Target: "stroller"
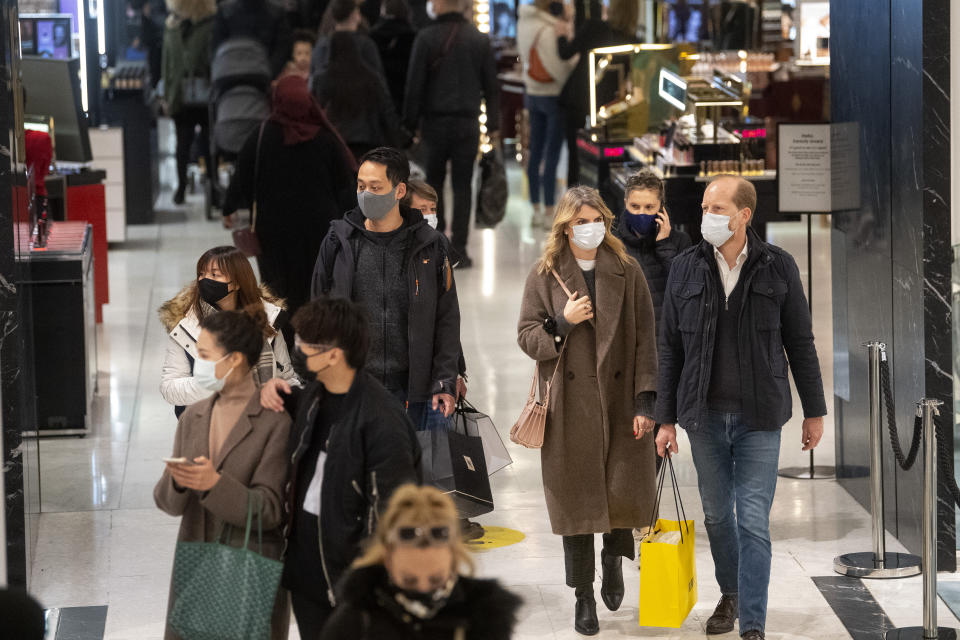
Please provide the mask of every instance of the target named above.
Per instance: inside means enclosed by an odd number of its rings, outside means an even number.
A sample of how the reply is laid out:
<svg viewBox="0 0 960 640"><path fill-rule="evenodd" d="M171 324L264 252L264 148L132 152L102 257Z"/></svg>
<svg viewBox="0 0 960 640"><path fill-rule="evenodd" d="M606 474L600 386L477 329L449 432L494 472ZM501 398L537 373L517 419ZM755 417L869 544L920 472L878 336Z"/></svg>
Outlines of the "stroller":
<svg viewBox="0 0 960 640"><path fill-rule="evenodd" d="M212 63L211 75L213 94L210 109L211 134L210 139L213 167L208 181L210 192L207 199L207 217L213 219L213 202L222 202L226 191L221 183L219 167L223 163L234 164L245 141L270 114L270 88L272 77L271 68L267 51L259 41L249 38L238 37L228 40L217 48ZM232 175L233 169L232 165L228 172Z"/></svg>

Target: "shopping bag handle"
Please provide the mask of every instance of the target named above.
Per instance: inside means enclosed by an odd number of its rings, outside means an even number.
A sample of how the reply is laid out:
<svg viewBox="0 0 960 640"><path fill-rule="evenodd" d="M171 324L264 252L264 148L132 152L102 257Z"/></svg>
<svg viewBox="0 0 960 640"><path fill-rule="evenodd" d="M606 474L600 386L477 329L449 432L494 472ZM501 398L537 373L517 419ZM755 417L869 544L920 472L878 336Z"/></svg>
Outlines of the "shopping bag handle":
<svg viewBox="0 0 960 640"><path fill-rule="evenodd" d="M255 492L247 490L247 514L243 545L241 548L248 549L252 529L253 509L254 500L257 502L257 525L258 553L262 554L262 523L263 503L262 496ZM235 526L223 521L222 527L216 538L217 542L221 544L228 544L230 539L230 533Z"/></svg>
<svg viewBox="0 0 960 640"><path fill-rule="evenodd" d="M669 467L671 477L674 501L677 515L683 523L683 528L686 528L689 534L689 527L679 491L678 483L674 467L672 463L672 456L667 454L658 474L656 497L651 516L650 527L650 532L654 531L656 524L660 506L667 468ZM681 542L684 542L683 531L680 528Z"/></svg>

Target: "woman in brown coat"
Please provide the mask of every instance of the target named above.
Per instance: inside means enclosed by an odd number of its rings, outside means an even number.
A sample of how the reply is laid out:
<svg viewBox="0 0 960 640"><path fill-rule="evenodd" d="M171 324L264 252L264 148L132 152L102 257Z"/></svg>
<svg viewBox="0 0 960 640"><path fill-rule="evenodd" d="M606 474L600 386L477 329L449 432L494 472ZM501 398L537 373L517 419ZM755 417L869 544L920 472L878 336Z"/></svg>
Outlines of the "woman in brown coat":
<svg viewBox="0 0 960 640"><path fill-rule="evenodd" d="M249 499L262 506L262 555L279 560L282 551L283 493L288 474L287 449L290 427L289 415L261 409L259 388L254 379L253 369L258 362L263 345L266 317L261 304L246 311L222 311L206 316L201 324L194 374L200 384L214 393L212 397L190 406L181 416L176 433L172 457L185 459L176 463L169 461L153 493L157 506L168 514L182 517L178 540L188 542L215 542L224 525L232 525L228 543L235 547L242 547ZM286 591L279 589L272 621L271 640L286 640L289 628L289 607ZM180 636L168 624L164 640L177 640ZM176 596L171 585L170 609Z"/></svg>
<svg viewBox="0 0 960 640"><path fill-rule="evenodd" d="M540 364L541 390L558 368L552 387L542 454L542 473L548 511L554 533L563 536L567 585L576 589L575 630L589 636L599 632L593 588L595 572L594 534L603 533L601 598L609 609L617 610L624 595L621 557L634 558L633 528L647 528L654 502L655 454L651 432L657 374L653 303L641 270L610 230L614 218L595 189L578 187L568 190L560 200L544 253L527 278L518 329L520 348Z"/></svg>

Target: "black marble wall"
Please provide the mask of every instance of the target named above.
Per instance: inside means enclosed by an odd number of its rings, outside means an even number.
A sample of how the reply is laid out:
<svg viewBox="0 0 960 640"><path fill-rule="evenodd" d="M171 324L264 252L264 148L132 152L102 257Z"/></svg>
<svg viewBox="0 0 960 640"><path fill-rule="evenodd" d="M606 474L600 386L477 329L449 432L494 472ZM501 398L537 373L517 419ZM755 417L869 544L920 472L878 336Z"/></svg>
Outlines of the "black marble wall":
<svg viewBox="0 0 960 640"><path fill-rule="evenodd" d="M28 347L32 321L29 314L30 302L18 285L26 278L21 253L29 250L24 244L30 235L22 233L20 227L30 228L24 158L22 97L19 80L17 5L15 0L0 0L0 140L0 415L3 432L2 468L4 475L7 566L7 582L14 586L27 586L36 536L36 520L39 513L39 461L36 441L23 438L22 431L35 429L35 402L33 388L32 355Z"/></svg>
<svg viewBox="0 0 960 640"><path fill-rule="evenodd" d="M869 465L866 349L861 344L876 339L888 344L897 417L906 448L919 397L941 398L949 448L953 445L952 332L950 281L952 254L950 246L949 0L831 0L831 117L834 122L860 122L862 207L833 215L833 279L837 461L842 484L865 506L869 504L868 479L858 472ZM915 553L921 551L921 464L906 473L897 467L890 446L885 444L884 475L886 528ZM956 570L954 511L942 486L939 513L940 565L943 570Z"/></svg>

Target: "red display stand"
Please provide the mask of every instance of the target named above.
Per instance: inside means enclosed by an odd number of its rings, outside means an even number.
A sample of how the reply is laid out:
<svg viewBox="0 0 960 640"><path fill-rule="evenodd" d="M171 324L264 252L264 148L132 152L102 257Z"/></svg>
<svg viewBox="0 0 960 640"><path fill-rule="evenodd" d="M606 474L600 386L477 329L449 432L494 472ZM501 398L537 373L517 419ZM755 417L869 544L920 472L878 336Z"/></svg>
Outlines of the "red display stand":
<svg viewBox="0 0 960 640"><path fill-rule="evenodd" d="M96 323L103 323L102 305L109 303L108 248L106 222L106 211L105 188L102 182L102 172L95 171L85 174L67 175L66 215L67 221L84 221L92 225L93 235L94 273L96 310ZM100 177L95 184L90 182L98 173Z"/></svg>

